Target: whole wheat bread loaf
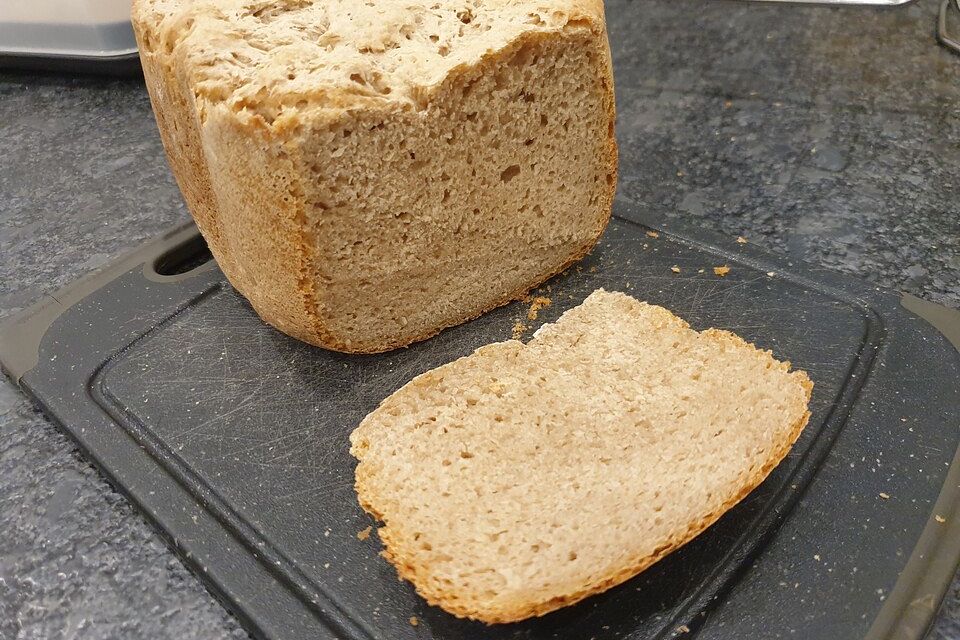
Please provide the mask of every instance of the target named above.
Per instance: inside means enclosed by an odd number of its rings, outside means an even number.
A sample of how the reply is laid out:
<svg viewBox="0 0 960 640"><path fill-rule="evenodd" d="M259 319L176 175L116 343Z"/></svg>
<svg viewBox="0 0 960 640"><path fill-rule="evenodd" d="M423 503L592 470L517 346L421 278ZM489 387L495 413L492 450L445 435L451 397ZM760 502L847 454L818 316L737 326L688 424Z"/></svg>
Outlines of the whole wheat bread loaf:
<svg viewBox="0 0 960 640"><path fill-rule="evenodd" d="M616 180L612 73L601 0L133 0L133 20L147 84L168 158L188 206L224 273L267 322L296 337L327 348L353 352L378 352L417 341L518 297L588 252L608 221Z"/></svg>
<svg viewBox="0 0 960 640"><path fill-rule="evenodd" d="M463 358L419 376L385 400L351 435L352 454L357 457L356 487L362 506L385 524L379 531L387 557L426 600L456 615L498 624L547 613L623 582L695 537L757 486L785 456L808 420L807 406L813 385L806 376L725 330L696 331L665 309L642 303L626 295L598 290L553 324L543 326L528 344L512 341L488 345Z"/></svg>

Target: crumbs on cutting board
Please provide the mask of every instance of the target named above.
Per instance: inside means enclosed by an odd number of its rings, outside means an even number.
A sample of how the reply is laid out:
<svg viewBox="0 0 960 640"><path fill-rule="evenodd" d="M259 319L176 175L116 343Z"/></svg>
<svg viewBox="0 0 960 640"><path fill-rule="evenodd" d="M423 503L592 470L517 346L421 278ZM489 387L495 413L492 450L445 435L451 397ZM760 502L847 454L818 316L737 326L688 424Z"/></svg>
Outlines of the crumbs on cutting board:
<svg viewBox="0 0 960 640"><path fill-rule="evenodd" d="M539 312L542 309L550 306L552 302L550 298L542 296L538 296L533 299L530 308L527 313L527 319L531 321L536 320Z"/></svg>
<svg viewBox="0 0 960 640"><path fill-rule="evenodd" d="M726 276L731 270L729 266L724 265L722 266L717 266L713 267L713 271L716 276L722 277Z"/></svg>
<svg viewBox="0 0 960 640"><path fill-rule="evenodd" d="M357 539L363 541L369 538L372 531L372 526L369 526L364 529L356 534Z"/></svg>

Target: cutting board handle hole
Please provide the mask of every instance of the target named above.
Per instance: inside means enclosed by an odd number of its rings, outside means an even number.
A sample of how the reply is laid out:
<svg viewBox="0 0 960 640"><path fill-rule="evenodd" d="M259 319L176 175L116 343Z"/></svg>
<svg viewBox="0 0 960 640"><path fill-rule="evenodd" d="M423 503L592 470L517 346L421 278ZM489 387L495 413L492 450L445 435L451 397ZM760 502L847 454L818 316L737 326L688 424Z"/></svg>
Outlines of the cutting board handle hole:
<svg viewBox="0 0 960 640"><path fill-rule="evenodd" d="M175 276L185 274L202 266L214 258L203 238L199 234L164 252L154 260L152 267L156 274L163 276Z"/></svg>

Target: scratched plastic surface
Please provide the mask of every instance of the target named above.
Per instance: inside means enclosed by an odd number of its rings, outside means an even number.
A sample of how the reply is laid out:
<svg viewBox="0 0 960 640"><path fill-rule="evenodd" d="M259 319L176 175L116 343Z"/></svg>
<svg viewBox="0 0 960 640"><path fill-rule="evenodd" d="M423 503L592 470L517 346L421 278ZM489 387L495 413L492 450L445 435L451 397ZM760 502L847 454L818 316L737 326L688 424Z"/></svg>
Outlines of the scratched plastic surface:
<svg viewBox="0 0 960 640"><path fill-rule="evenodd" d="M311 348L264 326L241 297L225 284L215 284L200 299L110 361L94 380L102 404L128 418L137 437L162 451L186 484L202 487L209 508L238 517L245 525L240 545L270 553L276 571L301 587L304 596L356 623L352 634L388 638L583 638L646 637L671 630L731 581L731 559L762 543L771 518L786 511L797 490L795 472L807 449L829 430L828 412L848 386L849 374L869 342L871 317L864 309L790 279L729 260L663 234L654 239L636 224L615 220L593 255L539 292L553 301L532 324L525 319L528 306L517 302L413 347L378 356L349 356ZM348 433L387 395L418 374L494 341L509 339L515 320L532 325L524 339L541 323L551 321L599 287L623 291L673 310L698 329L713 326L729 329L807 370L816 384L812 404L813 418L791 454L761 487L701 537L641 575L604 594L540 620L494 628L456 619L425 604L379 555L376 535L361 541L356 535L373 521L358 508L352 487L354 462L348 452ZM730 265L727 277L714 275L713 266Z"/></svg>

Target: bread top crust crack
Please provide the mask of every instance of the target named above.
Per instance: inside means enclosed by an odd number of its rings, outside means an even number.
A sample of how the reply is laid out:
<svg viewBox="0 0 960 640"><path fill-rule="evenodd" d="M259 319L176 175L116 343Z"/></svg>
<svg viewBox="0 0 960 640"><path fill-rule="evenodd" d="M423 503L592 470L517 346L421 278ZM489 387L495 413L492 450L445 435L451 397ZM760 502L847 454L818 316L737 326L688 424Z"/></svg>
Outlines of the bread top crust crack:
<svg viewBox="0 0 960 640"><path fill-rule="evenodd" d="M475 64L483 57L500 50L524 34L584 28L599 34L605 30L601 0L328 0L134 0L133 19L145 50L177 57L197 95L210 103L256 114L270 124L304 110L326 110L335 113L359 108L422 109L428 106L431 94L455 69Z"/></svg>

